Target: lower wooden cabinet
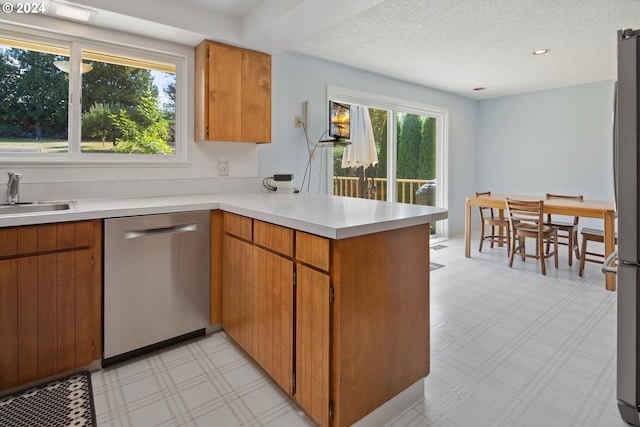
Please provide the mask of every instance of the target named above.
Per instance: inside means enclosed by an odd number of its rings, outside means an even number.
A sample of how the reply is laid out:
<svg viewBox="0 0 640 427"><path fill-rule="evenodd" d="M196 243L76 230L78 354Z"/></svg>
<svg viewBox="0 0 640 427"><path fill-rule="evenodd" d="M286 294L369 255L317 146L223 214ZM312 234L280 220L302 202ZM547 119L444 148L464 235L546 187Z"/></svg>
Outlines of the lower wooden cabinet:
<svg viewBox="0 0 640 427"><path fill-rule="evenodd" d="M308 414L323 426L329 425L329 354L330 346L329 339L330 317L330 280L329 275L298 263L296 267L296 365L296 388L295 399Z"/></svg>
<svg viewBox="0 0 640 427"><path fill-rule="evenodd" d="M253 317L252 297L253 291L253 269L252 244L226 234L223 237L223 277L222 298L223 314L222 318L223 326L228 335L232 338L249 353L253 353L253 338L252 325L254 324Z"/></svg>
<svg viewBox="0 0 640 427"><path fill-rule="evenodd" d="M225 234L223 238L223 323L225 331L290 395L293 391L293 262L289 259L285 258L232 236Z"/></svg>
<svg viewBox="0 0 640 427"><path fill-rule="evenodd" d="M329 239L225 212L223 243L223 328L299 405L319 426L350 426L429 374L429 224L336 240Z"/></svg>
<svg viewBox="0 0 640 427"><path fill-rule="evenodd" d="M253 356L256 360L275 381L289 394L293 394L293 261L261 248L253 246L253 293L252 297L253 307L252 311L254 332Z"/></svg>
<svg viewBox="0 0 640 427"><path fill-rule="evenodd" d="M0 341L0 390L14 387L87 365L101 358L101 220L5 228L0 229Z"/></svg>
<svg viewBox="0 0 640 427"><path fill-rule="evenodd" d="M296 249L302 255L299 261L294 255L294 230L255 220L247 224L247 218L225 212L223 243L223 326L227 333L313 418L322 425L329 425L329 331L330 279L328 274L301 263L320 260L319 266L328 269L328 240L307 234L301 237Z"/></svg>

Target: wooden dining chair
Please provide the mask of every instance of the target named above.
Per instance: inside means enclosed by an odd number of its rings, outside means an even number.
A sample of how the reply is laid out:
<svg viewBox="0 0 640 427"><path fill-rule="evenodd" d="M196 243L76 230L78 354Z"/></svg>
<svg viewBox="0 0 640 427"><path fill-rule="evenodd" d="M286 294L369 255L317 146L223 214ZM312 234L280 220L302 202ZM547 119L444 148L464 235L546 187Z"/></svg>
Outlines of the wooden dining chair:
<svg viewBox="0 0 640 427"><path fill-rule="evenodd" d="M580 260L580 252L578 246L578 228L579 216L574 216L572 222L563 221L557 218L557 216L553 219L551 214L547 214L545 223L558 229L558 244L568 246L568 265L572 267L573 258L573 254L575 251L576 260ZM561 195L546 193L546 200L556 199L573 200L583 202L584 198L583 195L573 196ZM547 252L549 249L549 243L547 243Z"/></svg>
<svg viewBox="0 0 640 427"><path fill-rule="evenodd" d="M481 231L479 247L479 252L482 252L483 242L486 241L490 242L490 247L493 248L495 243L499 243L506 245L507 251L507 256L509 256L510 246L510 230L509 219L505 216L496 215L495 208L479 206L479 210L481 222ZM490 196L492 192L488 191L486 192L476 192L476 197ZM486 235L486 231L490 226L490 233Z"/></svg>
<svg viewBox="0 0 640 427"><path fill-rule="evenodd" d="M512 247L510 251L509 266L511 269L515 255L521 256L523 261L528 257L535 258L540 260L542 274L546 276L546 259L553 256L555 263L555 268L558 269L558 251L557 228L544 223L544 200L532 201L524 201L507 198L507 212L513 234L512 239ZM527 253L525 245L526 238L532 238L536 240L536 246L535 253ZM545 249L546 242L553 243L554 250L551 252Z"/></svg>
<svg viewBox="0 0 640 427"><path fill-rule="evenodd" d="M582 277L586 261L603 264L605 257L605 253L595 252L592 250L588 250L587 245L589 241L604 243L604 230L583 227L581 231L582 242L581 249L581 255L579 265L579 270L578 275ZM617 245L617 233L615 233L615 242Z"/></svg>

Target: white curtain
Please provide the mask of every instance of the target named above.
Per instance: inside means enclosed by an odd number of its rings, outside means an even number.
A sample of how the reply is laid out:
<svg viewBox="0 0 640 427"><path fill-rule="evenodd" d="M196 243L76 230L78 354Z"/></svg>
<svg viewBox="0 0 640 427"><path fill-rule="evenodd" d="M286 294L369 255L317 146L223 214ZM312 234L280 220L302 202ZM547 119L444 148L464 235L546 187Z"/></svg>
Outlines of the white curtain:
<svg viewBox="0 0 640 427"><path fill-rule="evenodd" d="M350 113L351 129L350 136L351 144L345 147L343 155L341 167L348 168L364 166L365 170L369 165L374 165L378 163L378 158L375 145L375 141L368 108L364 106L351 104Z"/></svg>

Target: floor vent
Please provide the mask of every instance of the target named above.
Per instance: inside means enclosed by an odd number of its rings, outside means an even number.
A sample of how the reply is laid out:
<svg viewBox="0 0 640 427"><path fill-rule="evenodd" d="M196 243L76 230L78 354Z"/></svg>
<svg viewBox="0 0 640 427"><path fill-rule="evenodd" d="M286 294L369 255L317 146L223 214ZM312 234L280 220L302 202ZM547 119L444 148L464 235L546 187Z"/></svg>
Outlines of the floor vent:
<svg viewBox="0 0 640 427"><path fill-rule="evenodd" d="M433 263L435 262L430 262L430 271L433 271L443 267L445 266L443 264Z"/></svg>

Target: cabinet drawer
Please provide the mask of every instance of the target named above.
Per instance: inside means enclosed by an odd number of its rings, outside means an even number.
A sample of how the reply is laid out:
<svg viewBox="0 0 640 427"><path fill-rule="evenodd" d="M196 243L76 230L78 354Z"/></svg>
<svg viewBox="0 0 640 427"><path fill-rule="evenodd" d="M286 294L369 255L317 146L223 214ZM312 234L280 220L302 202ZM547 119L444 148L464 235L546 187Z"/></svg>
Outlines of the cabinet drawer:
<svg viewBox="0 0 640 427"><path fill-rule="evenodd" d="M288 228L272 224L257 220L254 220L254 243L258 245L289 257L293 257L293 230Z"/></svg>
<svg viewBox="0 0 640 427"><path fill-rule="evenodd" d="M228 212L224 212L223 222L223 226L224 232L246 240L251 241L252 239L253 229L252 231L253 220L250 218Z"/></svg>
<svg viewBox="0 0 640 427"><path fill-rule="evenodd" d="M0 257L12 256L18 254L18 247L17 228L13 227L9 228L4 228L0 229Z"/></svg>
<svg viewBox="0 0 640 427"><path fill-rule="evenodd" d="M320 269L325 271L329 271L329 239L328 239L299 231L296 231L296 251L295 256L298 261Z"/></svg>
<svg viewBox="0 0 640 427"><path fill-rule="evenodd" d="M0 228L0 257L13 257L21 255L28 255L60 250L73 249L92 246L93 242L94 225L92 221L81 221L55 224L31 225L4 228Z"/></svg>

